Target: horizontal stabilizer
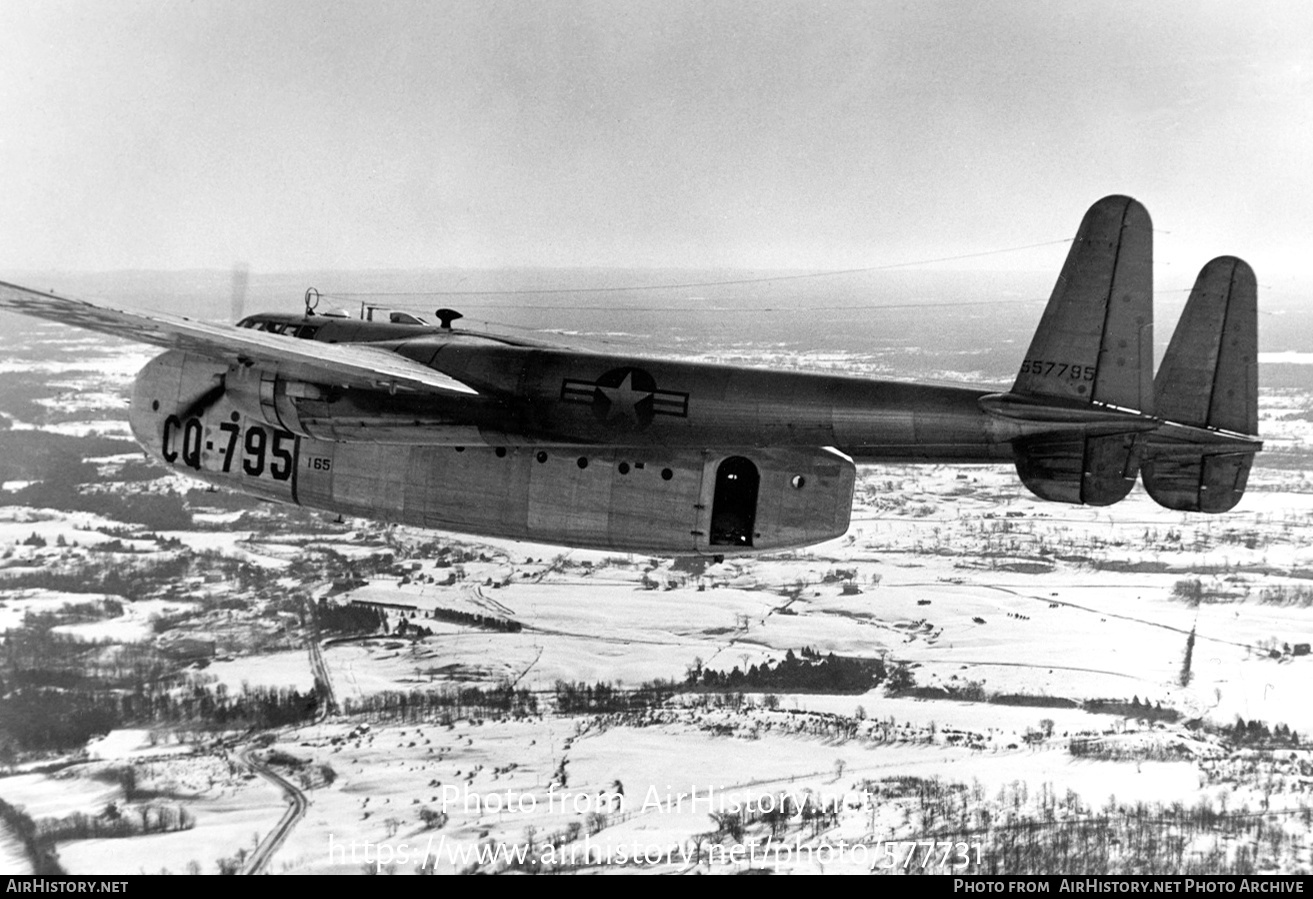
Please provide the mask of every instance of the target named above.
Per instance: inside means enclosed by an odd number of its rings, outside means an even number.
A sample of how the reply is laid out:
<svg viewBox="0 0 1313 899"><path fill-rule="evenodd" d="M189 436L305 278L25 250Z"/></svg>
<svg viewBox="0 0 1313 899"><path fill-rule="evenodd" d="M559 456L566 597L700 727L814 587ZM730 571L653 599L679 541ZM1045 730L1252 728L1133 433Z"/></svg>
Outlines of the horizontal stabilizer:
<svg viewBox="0 0 1313 899"><path fill-rule="evenodd" d="M1011 392L1020 396L1110 405L1152 414L1152 224L1144 206L1127 196L1109 196L1093 204L1084 217Z"/></svg>
<svg viewBox="0 0 1313 899"><path fill-rule="evenodd" d="M1199 274L1155 379L1156 412L1166 422L1147 441L1141 475L1147 491L1158 504L1174 510L1219 513L1232 509L1243 495L1255 454L1263 445L1257 439L1257 283L1252 269L1237 257L1223 256L1208 262Z"/></svg>
<svg viewBox="0 0 1313 899"><path fill-rule="evenodd" d="M1124 498L1133 487L1138 469L1140 442L1134 432L1099 436L1085 436L1080 434L1042 435L1013 441L1018 475L1027 488L1042 499L1060 502L1101 506L1114 504Z"/></svg>

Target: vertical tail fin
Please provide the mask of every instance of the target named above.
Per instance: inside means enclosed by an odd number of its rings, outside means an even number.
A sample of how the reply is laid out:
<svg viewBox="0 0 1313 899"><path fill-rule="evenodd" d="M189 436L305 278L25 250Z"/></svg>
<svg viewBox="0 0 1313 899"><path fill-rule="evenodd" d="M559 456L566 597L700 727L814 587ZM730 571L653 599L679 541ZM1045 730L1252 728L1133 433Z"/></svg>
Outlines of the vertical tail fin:
<svg viewBox="0 0 1313 899"><path fill-rule="evenodd" d="M1257 436L1257 283L1250 265L1235 257L1225 256L1211 260L1200 272L1155 379L1156 414L1166 422L1149 438L1141 474L1147 491L1161 506L1182 511L1225 512L1242 498L1254 457L1261 446Z"/></svg>
<svg viewBox="0 0 1313 899"><path fill-rule="evenodd" d="M1013 395L1103 404L1153 413L1152 351L1152 223L1144 206L1127 196L1109 196L1097 202L1086 212L1012 390Z"/></svg>
<svg viewBox="0 0 1313 899"><path fill-rule="evenodd" d="M989 399L987 407L1000 414L1046 424L1043 431L1012 441L1018 475L1031 492L1045 499L1102 506L1120 501L1133 487L1139 470L1141 434L1154 425L1124 409L1152 413L1152 223L1144 206L1127 196L1109 196L1093 204L1083 219L1010 394Z"/></svg>
<svg viewBox="0 0 1313 899"><path fill-rule="evenodd" d="M1211 260L1200 272L1155 379L1156 414L1167 421L1249 435L1257 434L1257 289L1255 273L1245 261L1228 255Z"/></svg>

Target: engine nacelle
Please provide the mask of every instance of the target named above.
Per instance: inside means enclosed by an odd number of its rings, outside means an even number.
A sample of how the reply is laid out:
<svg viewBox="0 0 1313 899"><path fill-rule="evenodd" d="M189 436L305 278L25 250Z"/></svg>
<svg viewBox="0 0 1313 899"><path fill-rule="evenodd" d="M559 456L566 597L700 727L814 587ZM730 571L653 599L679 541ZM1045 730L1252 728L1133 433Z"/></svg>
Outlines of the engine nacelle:
<svg viewBox="0 0 1313 899"><path fill-rule="evenodd" d="M335 442L370 442L388 444L466 445L484 443L477 426L471 423L484 401L476 396L459 398L389 393L385 391L349 390L282 377L271 371L232 369L225 378L227 397L246 414L302 437Z"/></svg>

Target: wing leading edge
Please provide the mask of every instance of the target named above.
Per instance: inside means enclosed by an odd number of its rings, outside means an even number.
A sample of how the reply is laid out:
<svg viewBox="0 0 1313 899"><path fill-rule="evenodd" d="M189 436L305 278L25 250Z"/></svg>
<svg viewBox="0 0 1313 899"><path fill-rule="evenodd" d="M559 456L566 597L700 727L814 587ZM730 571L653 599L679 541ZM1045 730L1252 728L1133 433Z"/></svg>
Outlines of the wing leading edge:
<svg viewBox="0 0 1313 899"><path fill-rule="evenodd" d="M0 282L0 310L6 310L169 349L177 349L233 363L275 369L288 378L351 388L472 396L479 392L449 376L386 349L355 344L328 344L159 313L133 312Z"/></svg>

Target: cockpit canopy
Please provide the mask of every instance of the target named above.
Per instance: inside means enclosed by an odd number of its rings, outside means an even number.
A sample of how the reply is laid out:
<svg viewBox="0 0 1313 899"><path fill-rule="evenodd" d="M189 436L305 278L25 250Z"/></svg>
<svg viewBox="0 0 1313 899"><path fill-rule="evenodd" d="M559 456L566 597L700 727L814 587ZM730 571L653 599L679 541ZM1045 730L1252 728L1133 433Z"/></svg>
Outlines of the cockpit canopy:
<svg viewBox="0 0 1313 899"><path fill-rule="evenodd" d="M300 319L288 316L268 315L253 315L245 318L237 323L237 327L297 337L303 339L312 339L319 330L319 326L315 324L309 324Z"/></svg>

